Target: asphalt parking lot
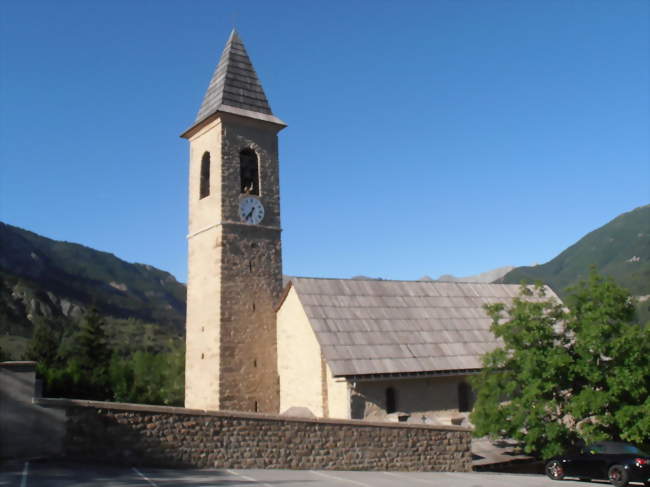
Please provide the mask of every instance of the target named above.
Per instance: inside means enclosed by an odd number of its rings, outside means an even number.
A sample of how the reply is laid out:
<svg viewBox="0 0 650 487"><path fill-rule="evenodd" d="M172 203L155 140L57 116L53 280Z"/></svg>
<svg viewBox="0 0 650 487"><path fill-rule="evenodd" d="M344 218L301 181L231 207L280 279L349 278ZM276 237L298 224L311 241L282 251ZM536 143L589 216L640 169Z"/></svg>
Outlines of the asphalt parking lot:
<svg viewBox="0 0 650 487"><path fill-rule="evenodd" d="M100 486L123 487L164 487L181 486L204 487L293 487L301 486L322 487L419 487L425 485L445 487L570 487L585 486L585 482L571 481L555 482L541 475L504 474L480 472L463 473L415 472L381 472L286 470L241 470L219 469L193 470L161 469L138 467L121 467L54 462L14 462L1 464L0 487L93 487ZM593 485L609 485L594 481Z"/></svg>

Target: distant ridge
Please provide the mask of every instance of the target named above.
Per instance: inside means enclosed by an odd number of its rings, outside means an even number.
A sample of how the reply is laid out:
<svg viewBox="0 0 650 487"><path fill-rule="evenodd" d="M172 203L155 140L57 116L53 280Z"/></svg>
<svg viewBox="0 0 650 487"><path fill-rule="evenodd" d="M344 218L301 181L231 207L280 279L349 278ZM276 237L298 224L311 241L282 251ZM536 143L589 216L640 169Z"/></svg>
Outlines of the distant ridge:
<svg viewBox="0 0 650 487"><path fill-rule="evenodd" d="M495 269L471 276L463 277L458 277L447 274L441 276L435 281L452 282L464 282L487 283L495 282L500 279L509 272L515 268L514 266L504 266ZM424 276L419 280L432 280L429 276Z"/></svg>

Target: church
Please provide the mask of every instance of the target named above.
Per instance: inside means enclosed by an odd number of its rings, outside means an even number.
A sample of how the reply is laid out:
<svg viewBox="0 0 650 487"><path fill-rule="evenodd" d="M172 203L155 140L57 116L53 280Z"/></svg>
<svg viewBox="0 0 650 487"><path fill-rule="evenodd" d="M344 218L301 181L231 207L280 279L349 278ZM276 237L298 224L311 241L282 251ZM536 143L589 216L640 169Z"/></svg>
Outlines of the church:
<svg viewBox="0 0 650 487"><path fill-rule="evenodd" d="M283 284L278 147L278 134L287 125L274 114L239 35L233 29L214 72L193 125L181 135L189 141L189 204L185 406L194 409L243 411L325 418L415 422L437 424L465 424L474 399L467 378L481 369L481 356L499 345L489 330L491 322L483 309L484 303L509 302L520 291L517 285L421 281L361 280L296 277ZM547 296L556 295L547 287Z"/></svg>

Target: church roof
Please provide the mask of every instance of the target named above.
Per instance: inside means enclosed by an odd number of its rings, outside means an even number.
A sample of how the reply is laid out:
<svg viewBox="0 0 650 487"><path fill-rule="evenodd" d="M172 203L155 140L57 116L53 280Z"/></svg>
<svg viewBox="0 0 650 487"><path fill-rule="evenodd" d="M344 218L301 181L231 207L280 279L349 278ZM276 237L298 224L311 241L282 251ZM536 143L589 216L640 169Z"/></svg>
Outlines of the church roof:
<svg viewBox="0 0 650 487"><path fill-rule="evenodd" d="M291 278L291 284L295 289L319 343L324 357L335 376L356 376L384 374L439 373L481 369L481 355L494 349L499 343L490 330L491 320L483 308L485 303L508 302L519 294L519 285L422 281L405 281ZM547 286L547 296L558 297Z"/></svg>
<svg viewBox="0 0 650 487"><path fill-rule="evenodd" d="M265 94L243 44L237 32L233 29L223 51L218 65L213 75L196 118L195 124L199 123L225 106L233 107L257 113L273 115Z"/></svg>

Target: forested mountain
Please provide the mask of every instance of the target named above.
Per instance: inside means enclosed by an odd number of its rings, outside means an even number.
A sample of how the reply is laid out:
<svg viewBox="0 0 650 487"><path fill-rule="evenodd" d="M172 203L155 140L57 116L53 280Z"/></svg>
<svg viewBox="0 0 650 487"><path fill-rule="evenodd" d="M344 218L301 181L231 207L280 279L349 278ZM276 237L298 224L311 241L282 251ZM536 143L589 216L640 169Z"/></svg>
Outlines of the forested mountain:
<svg viewBox="0 0 650 487"><path fill-rule="evenodd" d="M125 343L136 337L140 345L143 339L152 345L163 339L184 334L185 309L185 286L168 273L147 265L128 263L109 253L99 251L74 243L56 241L16 227L0 222L0 345L15 358L32 334L35 323L42 322L65 330L78 320L85 310L94 307L100 315L108 317L108 332L112 340Z"/></svg>
<svg viewBox="0 0 650 487"><path fill-rule="evenodd" d="M518 283L524 280L531 282L539 280L549 285L561 296L565 293L566 289L582 279L586 279L592 265L601 274L610 276L639 299L643 321L649 317L650 295L650 204L620 215L608 223L588 234L547 263L532 267L517 267L496 282Z"/></svg>

